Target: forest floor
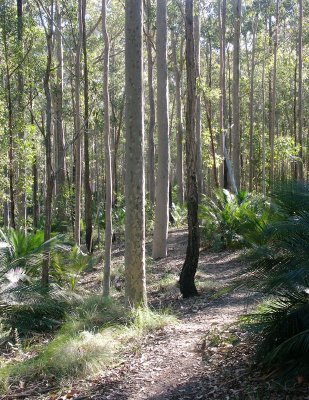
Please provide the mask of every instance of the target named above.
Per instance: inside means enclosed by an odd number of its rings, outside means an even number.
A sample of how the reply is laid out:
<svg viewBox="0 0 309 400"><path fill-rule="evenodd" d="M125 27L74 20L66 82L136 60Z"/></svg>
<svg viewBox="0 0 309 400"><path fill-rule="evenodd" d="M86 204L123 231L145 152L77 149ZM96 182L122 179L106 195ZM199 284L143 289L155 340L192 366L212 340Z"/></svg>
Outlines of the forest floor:
<svg viewBox="0 0 309 400"><path fill-rule="evenodd" d="M308 387L300 386L295 382L286 387L275 382L268 376L262 375L254 364L253 357L256 340L239 323L239 319L253 310L260 296L256 293L249 293L243 290L231 290L231 285L245 267L245 262L239 258L240 253L236 251L223 251L218 254L202 249L196 280L200 296L190 299L183 300L180 295L177 280L185 257L186 245L186 231L177 229L170 233L168 244L168 258L154 262L147 256L147 277L149 306L156 310L168 308L172 314L176 315L178 322L153 331L142 338L122 356L122 361L117 367L106 370L92 379L75 381L70 388L66 388L55 395L28 397L55 400L74 398L80 400L92 399L113 400L188 400L212 399L229 400L276 400L309 399ZM115 274L113 278L119 287L122 283L121 272L117 275L123 266L124 248L121 244L113 251L113 259ZM84 276L83 283L90 291L100 290L98 275L102 267L98 265L97 272L91 272ZM151 245L147 244L147 255L151 254ZM20 398L16 395L7 398Z"/></svg>
<svg viewBox="0 0 309 400"><path fill-rule="evenodd" d="M198 272L196 278L200 296L195 298L183 300L180 295L177 282L185 255L187 240L185 230L175 230L170 233L168 244L168 258L147 264L148 297L150 307L156 309L169 308L171 312L177 315L178 323L168 326L161 330L153 332L142 339L134 352L130 351L124 358L122 364L116 368L105 372L89 383L88 388L83 394L78 382L71 393L78 393L77 399L135 400L210 399L231 400L253 399L274 400L309 399L309 389L295 384L285 388L253 368L254 337L239 326L239 318L255 308L259 296L255 293L249 293L243 290L231 291L229 287L241 272L245 265L244 261L239 260L240 253L236 251L225 251L218 253L201 251ZM118 248L113 255L114 263L123 264L124 248ZM151 246L147 245L147 254L151 254Z"/></svg>

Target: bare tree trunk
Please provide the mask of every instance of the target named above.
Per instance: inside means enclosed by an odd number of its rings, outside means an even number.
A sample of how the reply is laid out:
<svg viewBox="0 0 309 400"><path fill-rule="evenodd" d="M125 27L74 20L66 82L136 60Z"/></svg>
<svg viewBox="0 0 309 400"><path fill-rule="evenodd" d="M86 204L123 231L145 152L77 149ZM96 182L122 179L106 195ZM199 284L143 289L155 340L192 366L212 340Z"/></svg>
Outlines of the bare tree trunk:
<svg viewBox="0 0 309 400"><path fill-rule="evenodd" d="M167 19L166 0L157 0L157 116L158 138L158 166L156 184L156 193L155 216L152 257L156 259L167 256L167 242L168 232L169 210L169 131L168 108L168 79L167 56Z"/></svg>
<svg viewBox="0 0 309 400"><path fill-rule="evenodd" d="M274 182L275 174L274 168L275 170L274 159L274 150L275 128L276 106L276 91L277 69L277 55L278 39L279 17L279 0L276 0L276 22L274 36L273 64L272 78L271 97L271 103L270 126L270 179L273 185Z"/></svg>
<svg viewBox="0 0 309 400"><path fill-rule="evenodd" d="M266 146L265 141L266 143L265 136L265 84L265 72L266 50L266 36L265 36L263 53L264 57L263 57L262 78L262 130L262 190L264 197L266 194Z"/></svg>
<svg viewBox="0 0 309 400"><path fill-rule="evenodd" d="M104 88L104 123L105 155L106 192L105 217L105 243L104 266L103 291L103 295L109 296L110 286L111 255L112 239L112 170L111 161L110 138L110 125L109 94L109 39L106 22L106 6L107 0L102 0L102 26L104 41L104 76L103 80Z"/></svg>
<svg viewBox="0 0 309 400"><path fill-rule="evenodd" d="M249 113L250 124L249 133L250 142L249 157L249 190L251 193L253 189L254 169L254 150L253 146L254 124L254 83L255 61L255 53L256 41L257 19L257 15L253 21L252 44L251 70L250 83L250 90Z"/></svg>
<svg viewBox="0 0 309 400"><path fill-rule="evenodd" d="M13 105L12 100L11 77L9 66L8 41L6 28L4 28L2 32L4 49L5 70L6 88L6 102L8 113L8 133L9 137L8 166L9 190L10 206L10 224L11 228L16 229L15 212L15 204L14 181L14 144L13 129L14 125L13 118ZM6 24L6 10L4 7L4 27Z"/></svg>
<svg viewBox="0 0 309 400"><path fill-rule="evenodd" d="M64 194L65 188L65 142L63 126L63 57L62 34L62 22L60 6L56 1L55 8L55 22L56 26L55 33L56 59L57 59L56 78L54 97L55 132L56 132L55 142L56 146L56 161L55 174L56 194L55 199L56 205L56 217L59 222L64 222L66 216L65 211L66 207Z"/></svg>
<svg viewBox="0 0 309 400"><path fill-rule="evenodd" d="M154 63L152 53L151 26L151 1L147 0L147 54L148 76L149 107L149 121L148 144L148 164L149 194L149 198L152 204L156 203L155 202L155 150L154 141L155 119L155 104L153 82L153 69Z"/></svg>
<svg viewBox="0 0 309 400"><path fill-rule="evenodd" d="M176 170L177 186L177 194L178 202L182 205L184 201L184 182L183 159L183 127L182 114L181 91L181 80L180 73L178 65L177 55L176 38L174 33L172 30L172 49L174 73L176 97L176 105L177 127L177 135L176 139L177 145Z"/></svg>
<svg viewBox="0 0 309 400"><path fill-rule="evenodd" d="M75 65L75 158L76 156L75 163L75 223L74 230L75 242L77 246L80 246L80 234L81 200L81 126L80 103L80 86L81 64L81 51L82 29L82 0L78 0L78 15L79 31L76 48Z"/></svg>
<svg viewBox="0 0 309 400"><path fill-rule="evenodd" d="M202 154L201 131L201 97L198 91L196 101L196 130L197 152L197 178L199 199L200 201L200 196L202 192L203 171L202 168ZM194 42L196 70L196 76L198 80L200 77L200 18L197 13L194 17Z"/></svg>
<svg viewBox="0 0 309 400"><path fill-rule="evenodd" d="M198 264L199 256L199 249L200 237L199 232L198 209L197 167L197 156L195 120L196 104L196 70L194 52L193 14L193 0L187 0L185 10L186 42L186 56L187 78L187 100L186 123L186 153L187 175L187 195L188 217L188 241L185 261L180 276L180 290L184 298L198 295L194 280Z"/></svg>
<svg viewBox="0 0 309 400"><path fill-rule="evenodd" d="M232 137L233 141L232 156L233 167L235 179L236 186L238 191L240 188L241 171L240 160L240 108L239 95L240 73L240 37L241 15L241 0L233 0L234 18L234 37L233 60L233 104L232 102L233 110L233 120Z"/></svg>
<svg viewBox="0 0 309 400"><path fill-rule="evenodd" d="M298 136L299 152L298 173L297 175L298 179L302 181L304 179L303 166L303 37L302 39L303 33L303 0L299 0L299 27L298 31L299 35L298 40Z"/></svg>
<svg viewBox="0 0 309 400"><path fill-rule="evenodd" d="M220 31L220 91L221 89L220 97L220 155L223 161L220 166L219 175L220 187L227 187L227 177L226 164L224 156L225 143L226 125L226 106L225 69L225 65L226 29L226 0L222 0L222 7L221 4L221 0L219 0Z"/></svg>
<svg viewBox="0 0 309 400"><path fill-rule="evenodd" d="M125 268L126 286L125 295L127 304L131 306L142 305L146 305L147 301L146 292L145 261L145 182L144 177L145 173L144 160L144 120L143 97L143 5L142 0L132 0L126 3L125 14L125 69L126 133L126 180L125 188L126 208L125 243Z"/></svg>
<svg viewBox="0 0 309 400"><path fill-rule="evenodd" d="M17 29L18 51L18 72L17 70L18 80L17 101L16 126L20 140L24 140L24 82L23 61L22 63L23 55L23 0L17 0ZM23 228L26 233L27 208L26 210L26 191L25 187L26 183L26 174L24 162L24 155L21 149L17 149L18 155L18 176L15 184L17 188L17 194L18 226Z"/></svg>
<svg viewBox="0 0 309 400"><path fill-rule="evenodd" d="M44 241L47 242L51 237L52 213L52 199L54 184L54 176L52 166L52 101L50 87L50 79L52 62L53 40L53 27L54 23L53 19L54 13L54 5L53 0L51 0L50 10L47 16L48 25L45 29L47 46L47 61L43 85L44 85L44 91L46 99L46 123L44 136L46 163L46 184L45 207ZM42 285L47 286L49 282L50 253L47 251L43 264L42 273ZM41 13L41 20L44 25L44 18Z"/></svg>
<svg viewBox="0 0 309 400"><path fill-rule="evenodd" d="M85 239L88 252L92 253L92 193L90 184L89 147L89 104L88 61L87 51L86 18L86 0L82 0L82 23L83 29L82 40L84 68L84 180L85 202L85 230L86 235Z"/></svg>

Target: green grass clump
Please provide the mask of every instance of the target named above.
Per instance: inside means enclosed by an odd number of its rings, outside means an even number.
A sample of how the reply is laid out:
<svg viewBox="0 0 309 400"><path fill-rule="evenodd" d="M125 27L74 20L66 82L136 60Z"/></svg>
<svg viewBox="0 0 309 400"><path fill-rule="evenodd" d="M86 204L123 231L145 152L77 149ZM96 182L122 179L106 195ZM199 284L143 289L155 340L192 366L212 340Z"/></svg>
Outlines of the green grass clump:
<svg viewBox="0 0 309 400"><path fill-rule="evenodd" d="M77 308L73 314L69 315L66 322L53 339L47 345L41 344L30 350L37 354L32 358L3 364L0 373L0 386L3 390L7 390L9 385L20 380L27 382L39 381L44 379L57 384L69 383L73 378L79 378L91 376L107 368L113 367L120 362L124 349L133 348L142 336L153 330L162 328L168 324L176 321L174 317L166 312L156 312L146 308L137 308L129 311L112 299L105 299L98 296L94 296L87 299Z"/></svg>

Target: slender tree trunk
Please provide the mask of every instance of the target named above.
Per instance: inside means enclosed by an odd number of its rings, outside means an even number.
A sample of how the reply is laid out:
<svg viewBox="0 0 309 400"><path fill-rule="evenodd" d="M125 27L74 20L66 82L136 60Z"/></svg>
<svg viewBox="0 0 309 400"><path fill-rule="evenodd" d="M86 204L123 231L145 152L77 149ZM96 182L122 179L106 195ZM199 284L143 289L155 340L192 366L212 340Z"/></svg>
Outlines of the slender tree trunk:
<svg viewBox="0 0 309 400"><path fill-rule="evenodd" d="M152 257L156 259L167 256L167 242L168 232L169 210L169 131L168 108L168 79L167 56L167 19L166 0L157 0L157 116L158 138L158 166L156 184L156 193L155 216Z"/></svg>
<svg viewBox="0 0 309 400"><path fill-rule="evenodd" d="M201 196L202 190L203 175L202 164L202 152L201 129L201 96L198 90L196 100L196 130L197 152L197 177L198 187L199 201ZM196 70L196 76L198 80L200 77L200 18L197 13L194 17L194 42Z"/></svg>
<svg viewBox="0 0 309 400"><path fill-rule="evenodd" d="M172 46L173 64L174 70L176 105L177 131L176 141L177 145L176 169L177 189L177 194L178 202L182 205L184 201L184 182L183 159L183 128L182 113L181 90L181 80L177 57L177 53L176 38L174 33L172 30Z"/></svg>
<svg viewBox="0 0 309 400"><path fill-rule="evenodd" d="M275 15L276 21L274 36L273 62L272 80L271 95L271 103L270 126L270 179L273 185L275 177L274 152L275 127L276 109L276 91L277 69L277 55L278 39L279 17L279 0L276 0L276 11Z"/></svg>
<svg viewBox="0 0 309 400"><path fill-rule="evenodd" d="M80 234L81 200L81 126L80 103L80 87L81 65L81 51L82 29L82 0L78 0L78 13L79 33L77 41L76 49L75 62L75 223L74 230L75 242L77 246L80 246Z"/></svg>
<svg viewBox="0 0 309 400"><path fill-rule="evenodd" d="M298 43L298 137L299 153L298 155L300 160L298 163L298 179L302 181L304 179L303 166L303 38L302 40L303 34L303 0L299 0L299 27L298 34L299 32Z"/></svg>
<svg viewBox="0 0 309 400"><path fill-rule="evenodd" d="M104 89L104 123L105 155L106 192L105 217L105 246L104 269L103 289L103 293L105 296L109 296L110 284L111 257L112 237L112 169L111 160L110 137L110 129L109 84L109 39L106 22L106 6L107 0L102 0L102 26L104 41L104 75L103 79Z"/></svg>
<svg viewBox="0 0 309 400"><path fill-rule="evenodd" d="M20 140L24 140L24 85L23 56L23 0L17 0L16 4L17 6L17 29L18 51L18 66L17 77L18 81L17 100L16 126L18 134ZM25 183L26 175L24 159L25 156L21 150L17 148L18 156L18 176L15 184L17 188L17 196L18 222L18 227L23 227L26 233L26 224L27 216Z"/></svg>
<svg viewBox="0 0 309 400"><path fill-rule="evenodd" d="M4 8L4 28L2 32L3 38L4 51L6 82L6 102L8 113L8 134L9 138L8 165L9 190L10 206L10 224L11 228L16 229L15 212L15 204L14 181L14 143L13 128L14 130L13 113L12 93L11 84L11 76L9 68L8 40L7 36L6 25L6 8Z"/></svg>
<svg viewBox="0 0 309 400"><path fill-rule="evenodd" d="M233 61L233 100L232 104L233 108L233 120L232 137L233 141L232 158L235 180L236 186L238 191L240 188L241 171L240 160L240 106L239 95L240 73L240 37L241 15L241 0L233 0L234 16L234 38Z"/></svg>
<svg viewBox="0 0 309 400"><path fill-rule="evenodd" d="M249 153L249 190L251 193L253 189L254 169L254 149L253 145L254 125L254 83L255 61L255 54L256 40L257 20L257 16L256 16L253 23L252 42L252 50L251 65L250 88L249 112L250 125L249 132L250 143L249 148L250 146Z"/></svg>
<svg viewBox="0 0 309 400"><path fill-rule="evenodd" d="M46 164L46 183L45 206L45 216L44 237L44 241L47 242L51 237L52 213L52 199L54 184L54 176L52 166L52 101L50 87L50 79L52 62L53 40L53 27L54 23L53 19L54 13L54 5L53 0L51 0L49 15L47 16L48 26L46 29L47 53L47 61L43 85L46 99L46 123L44 136ZM42 273L42 285L47 286L49 282L50 253L47 251L43 264ZM42 16L40 20L44 20Z"/></svg>
<svg viewBox="0 0 309 400"><path fill-rule="evenodd" d="M63 124L63 56L62 33L62 22L60 6L58 2L55 3L55 23L57 28L55 30L55 36L56 56L57 62L54 97L55 132L56 132L55 142L56 146L56 156L55 179L56 191L55 201L56 215L57 221L62 223L65 221L66 213L65 214L66 207L64 194L65 188L65 142Z"/></svg>
<svg viewBox="0 0 309 400"><path fill-rule="evenodd" d="M219 175L220 187L227 187L227 177L226 164L224 156L225 141L226 129L226 106L225 69L225 64L226 30L226 0L222 0L222 7L221 4L221 0L219 0L220 32L220 153L219 153L223 161L220 166Z"/></svg>
<svg viewBox="0 0 309 400"><path fill-rule="evenodd" d="M154 64L152 52L151 27L151 1L147 0L147 54L148 76L149 107L149 120L148 143L148 172L149 194L150 203L155 204L155 148L154 141L155 119L155 104L153 82L153 68Z"/></svg>
<svg viewBox="0 0 309 400"><path fill-rule="evenodd" d="M188 217L188 241L185 261L180 276L180 290L184 298L198 295L194 280L198 264L199 254L199 245L200 241L198 215L198 198L197 175L197 156L195 120L196 104L196 70L194 52L193 14L193 0L187 0L185 8L186 44L186 58L187 80L187 99L186 122L186 153L187 175L187 195Z"/></svg>
<svg viewBox="0 0 309 400"><path fill-rule="evenodd" d="M263 53L264 57L263 57L262 78L262 190L264 197L266 194L266 149L265 130L265 120L266 116L265 109L265 73L266 51L266 36L265 36Z"/></svg>
<svg viewBox="0 0 309 400"><path fill-rule="evenodd" d="M92 253L92 193L90 184L89 147L89 94L88 71L87 39L86 30L86 0L82 0L82 24L83 28L82 41L83 52L84 72L84 140L84 181L85 203L84 202L85 210L85 225L86 235L85 239L88 252Z"/></svg>
<svg viewBox="0 0 309 400"><path fill-rule="evenodd" d="M144 120L143 97L143 5L142 0L131 0L126 3L125 14L125 69L126 133L126 175L125 193L126 203L125 248L125 268L126 286L125 295L127 304L131 306L147 304L146 291L145 262L145 182L144 177L145 173L144 160Z"/></svg>

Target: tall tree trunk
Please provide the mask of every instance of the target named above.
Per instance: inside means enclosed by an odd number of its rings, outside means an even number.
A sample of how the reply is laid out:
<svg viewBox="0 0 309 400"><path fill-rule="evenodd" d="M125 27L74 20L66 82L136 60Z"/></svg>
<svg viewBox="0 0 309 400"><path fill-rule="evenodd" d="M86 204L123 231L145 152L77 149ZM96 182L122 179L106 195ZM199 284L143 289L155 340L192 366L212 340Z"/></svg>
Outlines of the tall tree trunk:
<svg viewBox="0 0 309 400"><path fill-rule="evenodd" d="M186 45L187 92L186 127L186 150L187 184L188 229L188 241L186 253L186 258L180 276L180 290L184 298L198 295L194 280L198 264L199 254L199 245L200 241L198 215L198 199L197 176L197 156L195 120L196 104L196 70L194 52L193 14L193 0L187 0L185 8Z"/></svg>
<svg viewBox="0 0 309 400"><path fill-rule="evenodd" d="M131 306L147 304L146 291L145 262L145 209L144 132L143 86L143 5L142 0L131 0L126 3L125 14L125 67L126 141L126 170L125 187L126 209L125 240L125 268L126 286L125 295L127 304Z"/></svg>
<svg viewBox="0 0 309 400"><path fill-rule="evenodd" d="M6 102L8 113L8 134L9 138L8 165L9 190L10 206L10 227L14 229L16 228L15 213L15 204L14 181L14 138L13 131L14 127L13 116L12 90L11 85L11 74L9 68L8 40L7 36L6 25L6 5L4 8L4 28L2 32L4 49L5 70L6 88Z"/></svg>
<svg viewBox="0 0 309 400"><path fill-rule="evenodd" d="M251 193L253 189L254 169L254 150L253 146L254 124L254 83L255 61L255 53L256 41L257 19L258 17L256 16L253 22L252 43L251 69L250 84L250 89L249 112L250 125L249 132L250 143L249 156L249 190Z"/></svg>
<svg viewBox="0 0 309 400"><path fill-rule="evenodd" d="M168 79L167 56L167 19L166 0L157 0L157 92L157 110L158 144L158 166L156 184L156 193L155 216L152 257L156 259L167 256L167 242L168 232L169 210L169 131L168 108Z"/></svg>
<svg viewBox="0 0 309 400"><path fill-rule="evenodd" d="M65 188L65 142L63 124L63 56L62 33L62 22L60 6L57 0L55 4L55 23L56 27L55 32L55 42L57 63L55 84L54 99L55 130L56 135L55 140L56 159L55 176L56 194L55 199L56 217L58 222L62 223L65 221L66 213L65 214L66 207L64 194Z"/></svg>
<svg viewBox="0 0 309 400"><path fill-rule="evenodd" d="M82 0L82 24L83 28L82 41L83 52L84 70L84 138L84 184L85 200L84 204L85 208L85 230L86 235L85 239L88 252L92 253L92 193L90 183L89 148L89 94L88 71L87 41L86 28L86 0Z"/></svg>
<svg viewBox="0 0 309 400"><path fill-rule="evenodd" d="M279 17L279 0L276 0L276 5L275 20L276 18L275 27L274 38L273 61L272 79L271 94L271 110L270 119L270 179L273 185L275 177L274 152L275 127L276 109L276 91L277 69L277 55L278 39Z"/></svg>
<svg viewBox="0 0 309 400"><path fill-rule="evenodd" d="M104 41L104 75L103 79L104 89L104 129L105 151L105 164L106 186L105 220L105 243L104 266L103 295L108 296L110 289L111 252L112 242L112 167L111 163L110 134L110 123L109 90L109 39L106 22L106 6L107 0L102 0L102 26Z"/></svg>
<svg viewBox="0 0 309 400"><path fill-rule="evenodd" d="M302 181L304 179L303 166L303 37L303 0L299 0L299 24L298 35L299 33L298 42L298 138L299 152L298 173L297 175L298 179Z"/></svg>
<svg viewBox="0 0 309 400"><path fill-rule="evenodd" d="M184 201L184 182L183 159L183 128L182 113L181 90L181 80L180 71L178 66L177 51L176 38L174 33L172 30L172 50L173 62L175 85L176 107L177 129L176 143L177 143L176 169L177 190L177 194L178 202L182 205ZM182 53L180 56L182 57Z"/></svg>
<svg viewBox="0 0 309 400"><path fill-rule="evenodd" d="M155 119L155 104L153 82L153 69L154 63L152 54L151 13L151 1L147 0L147 5L146 3L147 11L147 55L148 77L149 106L149 120L148 143L148 173L149 195L150 202L153 204L155 203L155 148L154 141Z"/></svg>
<svg viewBox="0 0 309 400"><path fill-rule="evenodd" d="M75 242L77 246L80 246L80 235L81 201L81 126L80 103L80 87L81 65L81 52L82 30L82 0L78 0L78 17L79 31L76 48L75 63L75 223L74 230Z"/></svg>
<svg viewBox="0 0 309 400"><path fill-rule="evenodd" d="M239 95L240 73L240 37L241 15L241 0L233 0L234 20L234 32L233 65L233 100L232 104L233 110L233 119L232 138L233 142L232 153L232 160L236 186L238 191L240 188L241 171L240 160L240 106Z"/></svg>
<svg viewBox="0 0 309 400"><path fill-rule="evenodd" d="M220 166L219 175L220 187L224 187L227 188L227 173L226 164L224 156L225 143L226 127L226 105L225 68L226 27L226 0L222 0L222 6L221 4L221 0L219 0L220 31L220 155L223 160Z"/></svg>
<svg viewBox="0 0 309 400"><path fill-rule="evenodd" d="M52 62L53 40L53 27L54 23L53 19L54 13L54 2L51 0L50 10L47 17L48 25L45 30L46 34L47 50L47 61L43 85L46 99L46 122L44 136L46 164L46 182L45 205L45 215L44 238L45 242L49 241L51 237L52 213L52 197L54 185L54 176L52 166L52 102L50 86L50 79ZM50 253L47 251L43 264L42 273L42 285L47 286L49 282ZM44 18L41 13L41 22Z"/></svg>
<svg viewBox="0 0 309 400"><path fill-rule="evenodd" d="M198 189L199 199L202 192L203 173L202 166L202 152L201 129L201 97L199 92L197 92L196 105L196 130L197 152L197 175ZM198 80L200 77L200 18L197 13L194 17L194 42L196 70L196 76Z"/></svg>

